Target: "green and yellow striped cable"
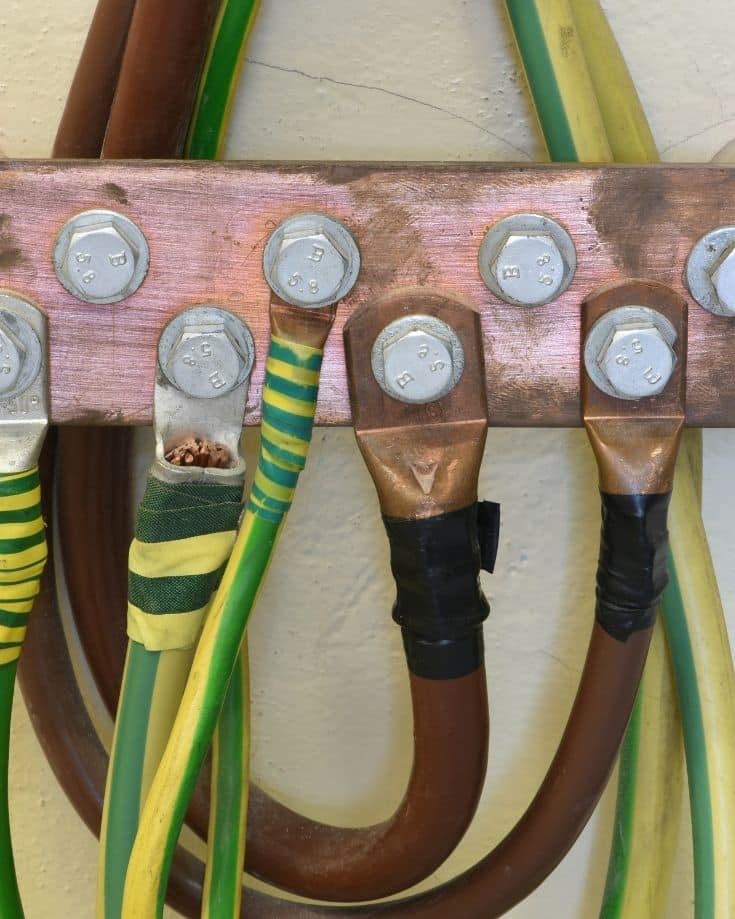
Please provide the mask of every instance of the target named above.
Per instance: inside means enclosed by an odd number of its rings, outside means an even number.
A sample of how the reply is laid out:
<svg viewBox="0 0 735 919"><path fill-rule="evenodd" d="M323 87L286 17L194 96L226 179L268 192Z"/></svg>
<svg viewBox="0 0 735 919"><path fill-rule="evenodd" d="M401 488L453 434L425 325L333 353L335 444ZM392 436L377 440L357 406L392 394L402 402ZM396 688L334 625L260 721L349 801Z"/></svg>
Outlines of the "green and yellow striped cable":
<svg viewBox="0 0 735 919"><path fill-rule="evenodd" d="M663 613L672 659L684 733L694 844L695 880L695 914L698 919L735 915L735 749L727 739L735 735L735 680L722 609L701 516L702 432L688 429L681 452L672 502L677 511L668 518L671 532L670 588L665 595ZM570 0L614 155L621 162L658 162L655 144L624 61L597 0ZM610 906L618 901L622 911L607 910L604 918L646 919L665 910L664 890L655 902L645 897L646 886L636 866L646 841L645 825L652 811L650 797L643 798L645 805L636 809L636 820L645 826L632 832L642 840L630 839L629 868L624 897L605 901ZM675 808L679 802L677 759L662 748L658 755L669 808ZM650 768L644 755L639 756L637 783L646 782L642 772ZM626 809L625 789L621 787L620 805ZM669 837L661 838L659 845L673 847Z"/></svg>
<svg viewBox="0 0 735 919"><path fill-rule="evenodd" d="M223 482L172 482L160 477L166 474L155 464L138 515L129 559L128 650L109 768L102 825L96 914L102 919L120 919L127 867L143 805L168 739L188 675L195 645L209 604L235 541L238 520L242 510L242 476L239 472Z"/></svg>
<svg viewBox="0 0 735 919"><path fill-rule="evenodd" d="M691 513L698 500L698 484L690 463L686 458L678 464L669 516L671 533L670 584L665 598L667 633L675 664L685 741L695 859L695 919L718 919L735 915L735 729L735 675L724 615L701 515Z"/></svg>
<svg viewBox="0 0 735 919"><path fill-rule="evenodd" d="M665 915L680 826L683 774L682 738L675 684L663 623L659 621L655 629L642 683L620 755L616 813L606 884L600 915L601 919L648 919Z"/></svg>
<svg viewBox="0 0 735 919"><path fill-rule="evenodd" d="M250 700L247 644L244 643L235 665L213 740L212 781L207 846L207 859L201 916L205 919L236 919L240 916L243 868L245 852L249 782L250 728L249 714Z"/></svg>
<svg viewBox="0 0 735 919"><path fill-rule="evenodd" d="M16 876L10 828L8 776L11 717L16 672L31 609L40 589L40 582L47 556L46 536L40 501L40 485L38 469L11 474L0 474L0 915L5 919L23 919L23 910Z"/></svg>
<svg viewBox="0 0 735 919"><path fill-rule="evenodd" d="M132 602L129 612L130 643L124 676L104 812L98 887L98 917L120 916L125 875L142 805L171 730L193 658L193 642L199 630L199 614L189 615L190 626L187 635L180 635L186 617L180 615L179 592L162 600L154 619ZM246 649L223 710L222 736L215 736L211 818L202 916L238 916L249 782L248 674ZM220 7L192 121L187 151L189 159L210 159L219 157L247 42L260 5L258 0L224 0ZM223 565L233 543L237 518L231 520L231 539L225 544L199 542L205 566L213 564L215 555ZM178 569L193 575L191 560L182 561L176 552L170 558L160 554L160 576ZM179 637L168 643L162 635L169 617L159 609L175 610L169 614ZM131 556L131 570L135 573L137 561Z"/></svg>
<svg viewBox="0 0 735 919"><path fill-rule="evenodd" d="M227 919L239 915L242 868L244 857L249 780L249 672L247 646L246 642L223 707L220 724L214 738L213 753L217 765L212 774L212 799L202 911L203 919ZM260 6L260 0L223 0L221 5L201 83L187 146L187 158L199 160L219 159L223 151L232 104L247 46Z"/></svg>
<svg viewBox="0 0 735 919"><path fill-rule="evenodd" d="M321 347L313 347L272 333L266 367L260 454L254 483L232 555L206 619L175 724L145 805L131 858L125 888L124 919L149 919L161 915L174 848L199 771L213 735L238 656L248 620L270 560L282 522L289 509L311 440L323 351ZM323 328L324 341L329 329Z"/></svg>
<svg viewBox="0 0 735 919"><path fill-rule="evenodd" d="M253 28L260 5L260 0L223 0L221 5L200 88L187 146L186 156L190 159L203 160L220 159L223 150L232 104L244 58L245 50Z"/></svg>
<svg viewBox="0 0 735 919"><path fill-rule="evenodd" d="M514 36L518 47L551 160L557 162L611 162L612 154L584 55L581 50L573 14L568 0L505 0Z"/></svg>
<svg viewBox="0 0 735 919"><path fill-rule="evenodd" d="M645 919L662 913L669 888L678 832L683 770L680 729L673 675L661 623L657 623L648 662L622 751L617 810L605 894L601 916L605 918ZM558 105L548 93L536 92L536 87L554 83L550 68L555 48L563 41L569 60L577 63L579 86L584 88L583 111L596 107L598 117L577 122L577 137L574 153L565 159L637 162L655 162L658 156L650 129L624 60L598 0L551 0L542 4L526 3L508 4L514 29L524 29L525 39L518 35L518 43L529 78L541 122L553 160L560 147L553 134L558 116ZM527 37L537 35L544 19L547 53L531 61L526 58L539 47ZM610 152L601 156L599 137L601 121ZM569 109L574 111L575 96L569 93ZM557 23L557 34L548 24Z"/></svg>
<svg viewBox="0 0 735 919"><path fill-rule="evenodd" d="M619 163L655 163L659 159L657 147L630 73L599 0L567 0L573 17L581 51L585 60L614 162Z"/></svg>

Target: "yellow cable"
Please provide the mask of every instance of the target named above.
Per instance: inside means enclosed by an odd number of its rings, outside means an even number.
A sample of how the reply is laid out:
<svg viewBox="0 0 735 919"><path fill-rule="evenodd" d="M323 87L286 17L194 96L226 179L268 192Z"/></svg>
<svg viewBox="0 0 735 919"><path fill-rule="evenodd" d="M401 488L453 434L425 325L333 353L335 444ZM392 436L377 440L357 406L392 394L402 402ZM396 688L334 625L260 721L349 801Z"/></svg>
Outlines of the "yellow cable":
<svg viewBox="0 0 735 919"><path fill-rule="evenodd" d="M701 515L691 512L698 502L697 482L685 454L677 468L673 497L669 513L672 555L675 561L683 608L685 612L688 643L694 667L698 692L698 713L702 723L711 808L714 887L712 917L716 919L735 916L735 675L722 606Z"/></svg>
<svg viewBox="0 0 735 919"><path fill-rule="evenodd" d="M571 8L590 77L597 100L614 161L618 163L653 163L659 160L656 145L628 68L603 10L597 0L567 0Z"/></svg>

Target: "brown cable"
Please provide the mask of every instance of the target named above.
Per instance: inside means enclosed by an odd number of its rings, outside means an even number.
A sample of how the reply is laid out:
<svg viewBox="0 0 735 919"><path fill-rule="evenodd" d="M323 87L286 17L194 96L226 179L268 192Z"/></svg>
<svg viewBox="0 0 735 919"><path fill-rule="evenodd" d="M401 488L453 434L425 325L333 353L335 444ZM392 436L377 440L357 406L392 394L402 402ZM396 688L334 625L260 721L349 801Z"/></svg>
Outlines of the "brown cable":
<svg viewBox="0 0 735 919"><path fill-rule="evenodd" d="M290 903L248 891L242 913L251 919L333 919L337 916L380 917L384 919L487 919L502 915L535 889L562 860L588 821L607 782L634 704L651 637L651 630L636 632L625 642L619 642L595 624L577 695L557 753L533 802L511 832L489 855L457 878L425 894L394 903L335 909L327 907Z"/></svg>
<svg viewBox="0 0 735 919"><path fill-rule="evenodd" d="M335 919L342 916L435 919L458 916L464 919L486 919L499 915L529 893L562 859L591 815L607 780L632 707L650 639L650 631L634 633L625 643L616 641L595 624L579 689L558 751L537 796L517 826L492 853L463 875L438 889L405 902L349 908L290 903L248 890L242 913L253 919ZM59 690L74 681L52 591L44 590L34 614L33 643L24 652L24 674L48 671L48 660L55 661L47 680L35 680L23 689L34 721L39 715L45 724L42 737L57 775L68 796L93 830L99 830L107 758L97 739L82 701ZM191 859L172 873L172 882L185 899L176 906L190 917L198 914L201 891L197 884L202 868ZM259 826L270 819L268 800L257 803ZM71 768L59 769L59 747L64 748Z"/></svg>
<svg viewBox="0 0 735 919"><path fill-rule="evenodd" d="M137 0L128 36L126 50L109 119L102 154L107 159L170 159L182 157L200 80L219 6L219 0Z"/></svg>
<svg viewBox="0 0 735 919"><path fill-rule="evenodd" d="M93 666L96 685L109 712L114 718L122 678L126 643L125 613L127 604L127 554L131 540L130 499L129 489L118 484L130 481L131 434L126 428L85 428L66 427L59 431L57 454L57 479L58 523L69 602L75 613L78 634L85 655ZM93 530L94 548L86 563L77 546L88 547L90 525Z"/></svg>
<svg viewBox="0 0 735 919"><path fill-rule="evenodd" d="M52 154L53 158L99 158L122 61L128 32L136 0L98 0L58 129Z"/></svg>

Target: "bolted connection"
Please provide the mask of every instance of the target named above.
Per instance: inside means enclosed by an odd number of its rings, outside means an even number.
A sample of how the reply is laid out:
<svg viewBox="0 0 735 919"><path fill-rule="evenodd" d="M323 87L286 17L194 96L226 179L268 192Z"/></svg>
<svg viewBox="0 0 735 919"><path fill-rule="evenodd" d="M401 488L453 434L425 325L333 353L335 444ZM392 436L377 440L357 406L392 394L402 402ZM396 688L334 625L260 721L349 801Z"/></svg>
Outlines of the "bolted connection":
<svg viewBox="0 0 735 919"><path fill-rule="evenodd" d="M674 348L677 337L676 329L664 315L648 307L636 306L623 306L612 310L599 318L588 334L584 348L584 362L588 374L597 387L614 397L630 400L636 400L659 395L666 387L673 375L677 360Z"/></svg>
<svg viewBox="0 0 735 919"><path fill-rule="evenodd" d="M555 298L564 286L569 270L555 241L549 234L510 234L502 245L491 270L504 297L512 302L527 306L539 305Z"/></svg>
<svg viewBox="0 0 735 919"><path fill-rule="evenodd" d="M340 222L321 214L303 214L286 220L273 233L266 246L264 256L264 273L271 288L278 297L293 305L308 308L318 308L333 304L347 295L354 285L360 266L359 252L352 236Z"/></svg>
<svg viewBox="0 0 735 919"><path fill-rule="evenodd" d="M626 399L638 399L660 394L670 380L675 364L673 351L659 330L653 325L616 326L609 342L598 357L598 363L615 392Z"/></svg>
<svg viewBox="0 0 735 919"><path fill-rule="evenodd" d="M347 272L347 263L341 252L324 233L314 233L309 235L299 236L286 236L282 241L275 266L278 287L288 291L292 298L297 299L304 305L314 305L335 296L343 283Z"/></svg>
<svg viewBox="0 0 735 919"><path fill-rule="evenodd" d="M573 240L564 227L547 216L529 213L517 213L502 219L488 230L481 244L479 254L479 269L485 283L497 297L510 304L528 307L543 305L557 299L571 284L576 268L576 252Z"/></svg>
<svg viewBox="0 0 735 919"><path fill-rule="evenodd" d="M464 352L458 336L447 324L433 317L423 316L406 316L392 322L379 335L373 347L372 358L373 371L378 383L387 394L400 401L412 404L423 404L436 401L449 393L460 379L464 366Z"/></svg>
<svg viewBox="0 0 735 919"><path fill-rule="evenodd" d="M244 354L236 341L223 324L211 323L186 325L172 348L165 365L164 370L169 379L183 392L195 398L213 398L230 392L238 383L249 362L248 356Z"/></svg>
<svg viewBox="0 0 735 919"><path fill-rule="evenodd" d="M731 315L735 314L735 246L730 246L721 259L710 272L710 277L718 299L724 311Z"/></svg>
<svg viewBox="0 0 735 919"><path fill-rule="evenodd" d="M14 390L19 381L25 360L27 355L25 346L13 332L8 325L0 320L0 394L8 393Z"/></svg>
<svg viewBox="0 0 735 919"><path fill-rule="evenodd" d="M149 255L146 240L139 228L126 217L111 211L89 211L75 216L66 225L57 238L54 254L54 263L57 276L65 288L79 299L94 303L110 303L120 301L136 291L147 273Z"/></svg>

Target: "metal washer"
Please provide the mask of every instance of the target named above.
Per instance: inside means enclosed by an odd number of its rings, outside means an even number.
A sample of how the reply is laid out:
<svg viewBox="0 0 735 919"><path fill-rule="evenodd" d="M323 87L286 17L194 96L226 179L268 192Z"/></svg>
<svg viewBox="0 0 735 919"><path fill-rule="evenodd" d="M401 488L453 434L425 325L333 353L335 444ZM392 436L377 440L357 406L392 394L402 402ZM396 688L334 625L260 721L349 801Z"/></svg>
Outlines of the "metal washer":
<svg viewBox="0 0 735 919"><path fill-rule="evenodd" d="M512 305L532 308L527 304L509 298L506 293L502 291L492 270L493 266L506 239L511 235L527 233L538 235L542 234L551 236L559 249L567 269L562 285L547 299L533 304L533 307L542 306L557 299L568 289L576 273L577 261L576 248L570 235L564 227L549 216L532 213L521 213L510 215L493 225L486 234L480 246L478 260L480 274L488 288L501 300Z"/></svg>
<svg viewBox="0 0 735 919"><path fill-rule="evenodd" d="M317 309L335 304L349 294L356 282L360 269L361 261L359 249L353 236L346 226L336 219L314 212L307 212L289 218L279 225L267 241L263 256L263 268L266 280L274 293L281 299L292 305L308 309ZM277 281L276 263L285 237L301 234L306 235L320 231L326 235L345 260L347 268L343 281L337 291L330 297L313 304L306 304L300 301Z"/></svg>
<svg viewBox="0 0 735 919"><path fill-rule="evenodd" d="M139 289L147 275L150 263L150 251L145 235L137 225L127 217L117 212L105 209L93 209L76 214L64 226L56 237L53 250L53 264L56 276L64 288L78 300L103 305L119 302L129 297ZM119 225L123 233L135 247L138 253L133 276L121 293L110 297L102 298L82 296L81 292L65 278L64 267L73 235L80 231L105 222Z"/></svg>
<svg viewBox="0 0 735 919"><path fill-rule="evenodd" d="M18 379L12 389L0 394L0 401L7 402L19 396L33 384L39 375L44 357L43 349L35 327L40 325L42 329L45 318L33 304L13 294L0 292L0 322L7 327L23 346L26 351Z"/></svg>
<svg viewBox="0 0 735 919"><path fill-rule="evenodd" d="M175 388L179 388L166 369L172 352L181 335L189 325L223 325L238 345L245 361L235 383L227 392L241 383L251 374L255 359L255 344L249 328L245 322L232 313L214 305L204 305L186 310L173 318L164 329L159 339L158 352L159 367L166 378ZM207 398L216 398L218 394L216 393Z"/></svg>
<svg viewBox="0 0 735 919"><path fill-rule="evenodd" d="M673 352L677 337L676 329L668 319L656 310L642 306L632 305L617 308L605 313L592 327L587 336L584 346L584 362L587 373L597 388L614 398L629 401L637 401L637 397L623 395L613 388L599 364L598 359L604 348L611 339L617 325L642 323L654 326L669 345Z"/></svg>
<svg viewBox="0 0 735 919"><path fill-rule="evenodd" d="M424 404L437 401L445 396L457 385L464 371L465 359L463 346L455 331L446 323L436 317L420 314L413 314L395 319L379 333L373 345L371 356L371 363L373 374L381 389L390 397L408 404ZM417 399L398 394L391 389L386 382L384 354L386 347L406 334L413 331L423 332L430 335L435 334L446 342L451 350L452 358L452 375L446 385L429 399Z"/></svg>
<svg viewBox="0 0 735 919"><path fill-rule="evenodd" d="M718 228L702 236L693 247L687 261L685 272L685 281L691 295L698 304L708 311L718 316L733 317L735 313L722 304L715 289L711 274L726 251L735 244L735 227L728 226Z"/></svg>

